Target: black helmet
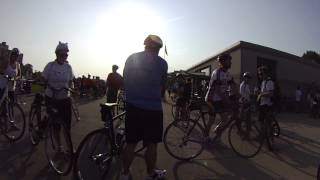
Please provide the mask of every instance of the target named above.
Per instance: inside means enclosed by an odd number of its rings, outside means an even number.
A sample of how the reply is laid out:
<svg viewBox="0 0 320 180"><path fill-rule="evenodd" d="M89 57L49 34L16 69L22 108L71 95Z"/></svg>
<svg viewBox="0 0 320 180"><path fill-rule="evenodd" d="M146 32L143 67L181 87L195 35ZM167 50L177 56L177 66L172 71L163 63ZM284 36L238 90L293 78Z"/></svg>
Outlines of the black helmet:
<svg viewBox="0 0 320 180"><path fill-rule="evenodd" d="M217 57L217 61L220 62L230 59L229 60L233 59L232 58L229 54L223 53L225 54L222 54Z"/></svg>
<svg viewBox="0 0 320 180"><path fill-rule="evenodd" d="M17 48L13 48L11 52L11 55L17 55L17 57L20 53L19 49Z"/></svg>
<svg viewBox="0 0 320 180"><path fill-rule="evenodd" d="M113 65L112 68L117 70L119 67L117 65Z"/></svg>
<svg viewBox="0 0 320 180"><path fill-rule="evenodd" d="M160 37L156 35L148 35L148 37L144 40L144 44L146 47L155 48L160 48L158 49L162 48L163 44L163 43Z"/></svg>
<svg viewBox="0 0 320 180"><path fill-rule="evenodd" d="M268 72L269 71L267 66L263 65L262 65L258 67L258 72L264 71L262 72Z"/></svg>

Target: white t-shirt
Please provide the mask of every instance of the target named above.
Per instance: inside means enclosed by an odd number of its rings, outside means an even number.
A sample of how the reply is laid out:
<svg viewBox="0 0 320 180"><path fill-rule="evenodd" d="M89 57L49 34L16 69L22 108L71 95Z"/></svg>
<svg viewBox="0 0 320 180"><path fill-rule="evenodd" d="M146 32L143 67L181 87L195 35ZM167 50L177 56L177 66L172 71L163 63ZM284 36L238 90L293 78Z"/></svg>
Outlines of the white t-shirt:
<svg viewBox="0 0 320 180"><path fill-rule="evenodd" d="M18 74L19 63L16 63L15 68L11 67L14 66L9 64L6 70L5 69L5 74L9 76L11 78L13 78L13 80L8 83L8 90L11 91L15 91L16 85L16 77Z"/></svg>
<svg viewBox="0 0 320 180"><path fill-rule="evenodd" d="M274 84L272 80L263 80L261 84L261 93L273 91L274 89ZM273 102L272 104L271 97L267 96L262 96L264 97L261 97L260 105L263 106L261 105L265 105L272 106Z"/></svg>
<svg viewBox="0 0 320 180"><path fill-rule="evenodd" d="M301 100L302 95L302 91L298 89L297 89L295 93L296 101L296 102L300 102Z"/></svg>
<svg viewBox="0 0 320 180"><path fill-rule="evenodd" d="M15 68L12 67L12 65L8 64L7 68L5 69L3 73L4 75L8 75L10 77L8 78L13 78L13 81L8 82L7 78L6 78L2 76L0 76L0 88L2 89L6 87L8 84L8 91L15 91L16 85L16 81L15 79L18 74L19 63L16 62Z"/></svg>
<svg viewBox="0 0 320 180"><path fill-rule="evenodd" d="M220 80L220 84L218 85L216 85L214 86L219 88L215 88L213 92L212 101L221 101L222 99L218 93L217 94L217 89L220 88L220 92L222 93L226 93L229 87L229 83L227 83L233 80L231 79L233 79L231 75L228 71L224 71L221 69L217 69L212 72L212 73L210 81L212 82L215 81ZM208 96L209 91L213 91L211 89L211 87L209 87L207 95ZM219 75L219 79L218 77ZM206 98L208 98L207 96Z"/></svg>
<svg viewBox="0 0 320 180"><path fill-rule="evenodd" d="M47 81L48 85L54 88L55 89L61 89L58 91L53 92L53 90L49 88L46 89L45 94L50 97L52 98L59 99L64 99L69 97L71 92L67 92L64 88L69 88L69 82L73 80L74 76L71 65L67 63L65 63L61 65L59 64L55 61L52 62L49 62L45 67L42 73L42 75Z"/></svg>
<svg viewBox="0 0 320 180"><path fill-rule="evenodd" d="M246 101L250 101L250 96L251 92L250 91L250 87L248 83L246 83L243 81L240 85L240 93L241 97L245 99Z"/></svg>

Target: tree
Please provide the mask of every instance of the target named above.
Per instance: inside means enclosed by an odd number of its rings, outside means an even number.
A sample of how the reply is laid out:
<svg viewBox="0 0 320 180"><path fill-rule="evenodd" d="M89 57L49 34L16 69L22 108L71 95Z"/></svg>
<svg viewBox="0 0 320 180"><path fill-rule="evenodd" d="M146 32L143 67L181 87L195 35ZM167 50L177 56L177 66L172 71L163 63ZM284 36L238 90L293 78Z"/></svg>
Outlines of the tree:
<svg viewBox="0 0 320 180"><path fill-rule="evenodd" d="M317 63L320 64L320 54L315 51L314 51L309 50L305 52L302 56L302 58L310 60L312 60L312 61Z"/></svg>

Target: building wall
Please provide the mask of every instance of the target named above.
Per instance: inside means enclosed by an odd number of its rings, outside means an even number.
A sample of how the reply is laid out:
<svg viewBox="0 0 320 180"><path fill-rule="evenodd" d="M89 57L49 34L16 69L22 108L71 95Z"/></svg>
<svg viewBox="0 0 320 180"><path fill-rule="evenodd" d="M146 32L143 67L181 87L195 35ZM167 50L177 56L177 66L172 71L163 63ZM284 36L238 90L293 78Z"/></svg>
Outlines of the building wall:
<svg viewBox="0 0 320 180"><path fill-rule="evenodd" d="M230 72L233 76L236 82L239 83L240 79L241 69L241 49L237 48L239 49L234 50L228 53L232 56L232 65L230 70L229 70ZM198 66L195 67L189 70L189 72L198 72L205 68L209 66L211 69L210 74L211 76L212 71L218 67L218 62L217 64L216 57L218 56L215 56L207 62Z"/></svg>
<svg viewBox="0 0 320 180"><path fill-rule="evenodd" d="M276 75L277 81L280 85L283 94L287 96L293 96L297 85L306 86L310 84L314 81L318 84L320 84L320 65L314 64L313 65L302 63L304 62L299 62L300 59L287 58L283 56L279 56L273 53L266 53L257 51L250 49L242 48L242 73L247 71L254 75L252 81L256 82L257 80L256 73L257 75L257 58L260 57L268 59L275 60L276 64Z"/></svg>

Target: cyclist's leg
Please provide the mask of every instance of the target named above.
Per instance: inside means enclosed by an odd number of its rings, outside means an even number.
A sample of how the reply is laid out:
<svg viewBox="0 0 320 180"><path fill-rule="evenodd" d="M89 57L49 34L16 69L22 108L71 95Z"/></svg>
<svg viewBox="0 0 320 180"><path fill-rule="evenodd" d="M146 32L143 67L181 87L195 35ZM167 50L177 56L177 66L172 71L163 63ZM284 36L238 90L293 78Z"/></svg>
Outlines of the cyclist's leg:
<svg viewBox="0 0 320 180"><path fill-rule="evenodd" d="M223 103L222 101L214 101L216 102L212 102L213 109L208 111L212 111L211 112L209 115L209 120L207 124L207 126L205 130L205 131L209 136L209 131L211 130L211 126L214 124L215 120L216 114L219 114L221 119L223 120L225 118L223 114L224 110Z"/></svg>
<svg viewBox="0 0 320 180"><path fill-rule="evenodd" d="M157 155L157 144L161 142L162 142L163 126L163 113L161 110L155 111L148 110L144 110L142 120L143 124L145 124L144 128L143 139L145 145L146 143L147 147L147 148L145 152L145 159L147 168L147 172L150 177L156 176L166 171L157 171L156 169Z"/></svg>
<svg viewBox="0 0 320 180"><path fill-rule="evenodd" d="M229 121L228 118L228 113L226 112L221 112L220 115L221 119L221 123L219 127L217 127L216 131L217 137L221 137L221 136L223 132L228 126L229 123L227 122Z"/></svg>
<svg viewBox="0 0 320 180"><path fill-rule="evenodd" d="M122 152L123 171L121 172L125 175L129 175L130 171L130 167L134 159L135 154L134 152L136 145L137 147L137 142L133 143L131 143L127 142Z"/></svg>
<svg viewBox="0 0 320 180"><path fill-rule="evenodd" d="M65 99L64 99L59 102L59 106L58 111L59 111L59 115L61 115L61 118L64 123L65 121L65 125L69 133L71 129L72 112L72 107L71 107L72 105L71 98L67 98Z"/></svg>
<svg viewBox="0 0 320 180"><path fill-rule="evenodd" d="M122 152L122 156L123 170L122 174L126 176L129 175L130 171L130 167L135 155L134 151L136 146L138 142L142 140L142 133L143 133L142 129L143 123L142 124L140 117L144 115L143 114L140 109L128 104L126 107L125 128L125 136L126 144Z"/></svg>
<svg viewBox="0 0 320 180"><path fill-rule="evenodd" d="M14 103L15 102L14 91L8 91L8 96L10 100L10 103Z"/></svg>

